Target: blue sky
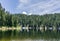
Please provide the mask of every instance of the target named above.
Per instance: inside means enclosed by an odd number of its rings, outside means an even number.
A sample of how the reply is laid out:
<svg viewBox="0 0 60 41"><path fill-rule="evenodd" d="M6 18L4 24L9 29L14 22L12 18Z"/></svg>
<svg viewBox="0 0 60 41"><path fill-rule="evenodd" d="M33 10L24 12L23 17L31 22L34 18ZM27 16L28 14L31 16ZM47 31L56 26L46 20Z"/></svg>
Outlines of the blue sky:
<svg viewBox="0 0 60 41"><path fill-rule="evenodd" d="M48 13L48 14L51 13L60 13L60 0L0 0L1 5L2 3L3 8L5 8L7 12L8 11L11 13L21 13L30 14L28 15L33 14L39 14L40 15Z"/></svg>

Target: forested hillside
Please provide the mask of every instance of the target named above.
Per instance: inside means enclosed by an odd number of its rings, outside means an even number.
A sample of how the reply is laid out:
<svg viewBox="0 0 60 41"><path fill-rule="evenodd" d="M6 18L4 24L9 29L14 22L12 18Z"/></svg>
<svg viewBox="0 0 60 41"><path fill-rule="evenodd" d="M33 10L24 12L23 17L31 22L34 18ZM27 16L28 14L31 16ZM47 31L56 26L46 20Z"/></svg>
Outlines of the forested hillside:
<svg viewBox="0 0 60 41"><path fill-rule="evenodd" d="M39 15L31 15L19 14L10 14L9 12L5 11L4 7L3 9L0 3L0 26L9 26L10 27L14 26L15 27L20 25L24 26L28 26L27 25L31 27L39 27L43 25L44 26L49 26L47 27L52 26L58 27L59 25L60 27L60 13L51 14Z"/></svg>

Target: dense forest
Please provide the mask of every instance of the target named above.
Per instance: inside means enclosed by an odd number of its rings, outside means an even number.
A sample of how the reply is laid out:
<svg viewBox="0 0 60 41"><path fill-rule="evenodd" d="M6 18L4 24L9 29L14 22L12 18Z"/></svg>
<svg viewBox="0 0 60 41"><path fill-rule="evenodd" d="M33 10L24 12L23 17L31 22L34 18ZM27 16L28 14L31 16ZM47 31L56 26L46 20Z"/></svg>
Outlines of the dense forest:
<svg viewBox="0 0 60 41"><path fill-rule="evenodd" d="M35 27L39 27L43 25L44 26L49 26L47 27L51 26L55 26L56 27L60 26L60 13L51 14L39 15L31 15L19 14L12 14L4 10L6 9L2 8L1 3L0 5L0 28L2 26L6 26L10 27L14 26L14 27L22 25L23 26Z"/></svg>

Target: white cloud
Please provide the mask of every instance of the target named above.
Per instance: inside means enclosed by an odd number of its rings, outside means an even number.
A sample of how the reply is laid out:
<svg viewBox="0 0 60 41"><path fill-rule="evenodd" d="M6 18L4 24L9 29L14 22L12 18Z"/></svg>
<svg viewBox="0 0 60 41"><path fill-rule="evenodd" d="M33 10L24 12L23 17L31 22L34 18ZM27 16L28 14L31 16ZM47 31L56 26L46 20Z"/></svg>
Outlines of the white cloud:
<svg viewBox="0 0 60 41"><path fill-rule="evenodd" d="M39 15L47 13L51 13L55 12L55 13L57 12L53 10L55 10L59 8L60 8L60 1L58 0L54 0L52 2L52 0L46 3L44 2L32 5L29 10L31 12L34 14L41 14ZM29 8L29 7L28 6L28 8ZM60 10L59 9L59 11L60 11Z"/></svg>
<svg viewBox="0 0 60 41"><path fill-rule="evenodd" d="M24 9L25 6L26 8L26 4L27 6L30 2L30 0L19 0L19 5L18 3L17 9Z"/></svg>
<svg viewBox="0 0 60 41"><path fill-rule="evenodd" d="M22 14L27 14L27 12L22 12Z"/></svg>
<svg viewBox="0 0 60 41"><path fill-rule="evenodd" d="M30 1L26 0L26 2L24 3L29 3L27 4L28 6L25 7L26 4L20 4L19 7L20 8L22 8L22 10L25 10L30 13L35 14L39 14L42 15L40 14L51 13L55 13L60 11L60 10L56 10L59 8L60 8L60 0L54 0L44 1L34 4L29 5L29 4ZM25 2L22 2L23 0L21 2L23 3ZM37 0L37 1L38 1L39 0Z"/></svg>
<svg viewBox="0 0 60 41"><path fill-rule="evenodd" d="M30 15L32 15L32 13L27 14Z"/></svg>
<svg viewBox="0 0 60 41"><path fill-rule="evenodd" d="M19 0L19 2L26 4L30 1L28 0Z"/></svg>

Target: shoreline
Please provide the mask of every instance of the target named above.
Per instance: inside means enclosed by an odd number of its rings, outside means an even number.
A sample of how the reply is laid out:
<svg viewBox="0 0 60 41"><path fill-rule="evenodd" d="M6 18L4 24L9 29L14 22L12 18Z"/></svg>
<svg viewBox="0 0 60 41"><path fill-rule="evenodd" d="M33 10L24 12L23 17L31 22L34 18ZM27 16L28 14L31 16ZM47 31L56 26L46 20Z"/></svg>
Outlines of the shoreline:
<svg viewBox="0 0 60 41"><path fill-rule="evenodd" d="M1 31L13 30L20 30L20 27L1 27L0 30Z"/></svg>

